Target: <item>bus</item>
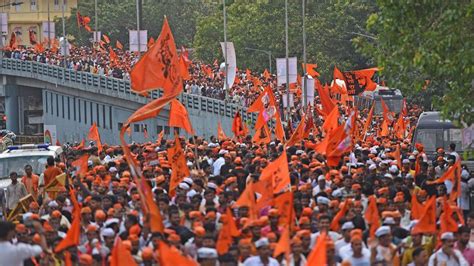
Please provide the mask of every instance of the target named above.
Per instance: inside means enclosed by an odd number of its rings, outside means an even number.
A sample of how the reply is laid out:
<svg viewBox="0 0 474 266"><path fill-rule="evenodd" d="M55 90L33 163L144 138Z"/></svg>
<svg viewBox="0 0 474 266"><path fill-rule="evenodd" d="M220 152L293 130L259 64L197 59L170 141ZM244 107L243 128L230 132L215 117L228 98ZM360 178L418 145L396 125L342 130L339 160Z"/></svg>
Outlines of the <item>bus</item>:
<svg viewBox="0 0 474 266"><path fill-rule="evenodd" d="M370 109L373 103L375 103L375 107L374 112L375 115L380 115L384 112L381 103L381 98L386 103L390 111L397 114L401 111L403 103L403 96L400 90L377 85L377 88L373 91L365 91L358 96L355 97L355 105L360 109Z"/></svg>

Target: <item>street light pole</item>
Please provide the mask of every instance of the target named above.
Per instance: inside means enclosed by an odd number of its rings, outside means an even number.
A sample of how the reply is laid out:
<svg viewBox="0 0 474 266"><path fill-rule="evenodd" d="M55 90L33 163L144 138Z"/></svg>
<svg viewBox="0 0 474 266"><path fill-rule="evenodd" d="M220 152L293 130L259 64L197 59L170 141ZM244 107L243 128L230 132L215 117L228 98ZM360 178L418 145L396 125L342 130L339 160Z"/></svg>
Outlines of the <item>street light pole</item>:
<svg viewBox="0 0 474 266"><path fill-rule="evenodd" d="M303 62L304 66L305 66L303 70L304 74L303 85L303 106L305 106L308 104L307 101L307 82L306 63L307 65L306 56L306 41L305 22L305 0L302 0L302 21L303 41Z"/></svg>
<svg viewBox="0 0 474 266"><path fill-rule="evenodd" d="M51 47L51 37L50 30L51 32L50 21L51 23L50 16L50 1L48 0L47 3L47 10L48 22L47 26L48 36L48 49L52 48Z"/></svg>
<svg viewBox="0 0 474 266"><path fill-rule="evenodd" d="M289 100L290 102L289 81L289 56L288 37L288 0L285 0L285 39L286 49L285 53L286 59L286 84L287 104L287 120L289 123L290 119L290 105Z"/></svg>
<svg viewBox="0 0 474 266"><path fill-rule="evenodd" d="M223 0L223 13L224 31L224 48L225 66L225 84L224 89L225 87L226 99L230 89L227 87L229 87L228 80L228 70L227 51L227 28L226 30L227 25L226 8L226 2L227 1Z"/></svg>
<svg viewBox="0 0 474 266"><path fill-rule="evenodd" d="M95 4L94 2L95 8L94 12L95 18L95 42L98 43L99 43L98 34L99 36L98 31L98 2L99 1L95 0Z"/></svg>
<svg viewBox="0 0 474 266"><path fill-rule="evenodd" d="M65 69L66 67L66 47L67 43L66 38L65 19L65 0L61 0L62 2L62 23L63 43L62 47L63 51L63 65Z"/></svg>
<svg viewBox="0 0 474 266"><path fill-rule="evenodd" d="M137 35L138 51L139 55L141 52L141 48L140 31L140 0L136 0L137 19Z"/></svg>

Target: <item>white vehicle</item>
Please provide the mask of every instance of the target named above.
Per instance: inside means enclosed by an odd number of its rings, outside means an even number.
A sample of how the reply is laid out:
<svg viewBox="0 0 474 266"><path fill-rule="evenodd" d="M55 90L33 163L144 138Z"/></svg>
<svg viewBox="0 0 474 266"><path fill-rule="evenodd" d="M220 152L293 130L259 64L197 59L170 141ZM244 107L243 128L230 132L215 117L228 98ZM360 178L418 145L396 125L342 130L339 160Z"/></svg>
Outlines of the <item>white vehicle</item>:
<svg viewBox="0 0 474 266"><path fill-rule="evenodd" d="M8 175L12 172L17 172L20 179L23 174L25 165L32 165L33 173L40 175L44 170L49 156L56 158L61 155L63 151L61 146L51 146L47 144L26 144L24 145L19 145L9 146L4 152L0 154L0 188L4 188L8 186L11 181Z"/></svg>

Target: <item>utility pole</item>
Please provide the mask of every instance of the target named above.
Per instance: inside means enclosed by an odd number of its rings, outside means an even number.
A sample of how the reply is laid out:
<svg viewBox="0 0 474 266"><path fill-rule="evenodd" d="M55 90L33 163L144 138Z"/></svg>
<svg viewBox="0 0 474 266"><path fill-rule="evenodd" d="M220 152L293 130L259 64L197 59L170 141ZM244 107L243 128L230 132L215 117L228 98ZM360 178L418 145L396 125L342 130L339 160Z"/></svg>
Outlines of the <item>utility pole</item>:
<svg viewBox="0 0 474 266"><path fill-rule="evenodd" d="M52 48L51 47L51 37L50 30L51 32L50 23L51 23L50 16L50 0L47 0L47 10L48 22L47 26L48 36L48 49Z"/></svg>
<svg viewBox="0 0 474 266"><path fill-rule="evenodd" d="M99 38L98 29L98 0L95 0L95 12L94 10L95 14L95 42L98 43L100 42Z"/></svg>
<svg viewBox="0 0 474 266"><path fill-rule="evenodd" d="M303 70L304 74L303 83L303 107L307 105L307 75L306 66L307 62L306 55L306 41L305 22L305 0L302 0L302 21L303 41L303 62L304 66L305 66Z"/></svg>
<svg viewBox="0 0 474 266"><path fill-rule="evenodd" d="M229 89L228 78L228 70L227 51L227 34L226 29L227 25L226 8L226 2L227 1L223 0L223 12L224 30L224 48L225 66L225 84L224 86L226 95L225 96L227 99Z"/></svg>
<svg viewBox="0 0 474 266"><path fill-rule="evenodd" d="M136 0L137 16L137 35L138 51L139 55L141 52L141 48L140 31L140 26L141 18L140 20L141 13L140 15L141 7L141 0Z"/></svg>
<svg viewBox="0 0 474 266"><path fill-rule="evenodd" d="M63 43L62 47L63 51L63 63L65 69L66 67L66 47L67 43L66 38L65 19L65 2L66 1L62 0L62 23Z"/></svg>
<svg viewBox="0 0 474 266"><path fill-rule="evenodd" d="M289 79L289 56L288 37L288 0L285 0L285 32L286 56L286 84L287 104L287 122L291 121L290 120L290 105L289 100L290 102Z"/></svg>

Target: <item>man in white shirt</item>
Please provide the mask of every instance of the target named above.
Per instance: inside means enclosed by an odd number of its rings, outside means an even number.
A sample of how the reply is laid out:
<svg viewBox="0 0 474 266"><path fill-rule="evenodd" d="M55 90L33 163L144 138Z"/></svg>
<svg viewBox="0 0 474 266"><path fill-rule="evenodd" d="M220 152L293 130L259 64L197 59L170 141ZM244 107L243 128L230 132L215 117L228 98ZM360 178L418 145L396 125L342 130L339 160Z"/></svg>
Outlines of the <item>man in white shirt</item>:
<svg viewBox="0 0 474 266"><path fill-rule="evenodd" d="M469 265L460 251L454 248L454 242L455 242L453 233L447 232L441 235L442 246L439 250L432 254L429 260L429 266L443 265L456 266L467 266Z"/></svg>
<svg viewBox="0 0 474 266"><path fill-rule="evenodd" d="M213 164L213 175L216 176L220 175L220 172L222 165L226 164L225 163L224 155L229 152L226 150L220 150L218 155L219 157Z"/></svg>
<svg viewBox="0 0 474 266"><path fill-rule="evenodd" d="M271 251L269 247L269 242L267 238L261 238L255 242L255 245L257 249L258 254L257 256L253 256L246 259L243 265L246 266L279 266L279 264L277 260L271 257Z"/></svg>
<svg viewBox="0 0 474 266"><path fill-rule="evenodd" d="M37 233L40 234L41 240L40 245L31 245L23 243L13 244L12 241L15 235L15 226L12 222L0 221L0 266L22 266L24 260L33 257L40 255L43 251L48 252L46 241L43 234L43 230L41 224L38 222L33 222L33 225Z"/></svg>

